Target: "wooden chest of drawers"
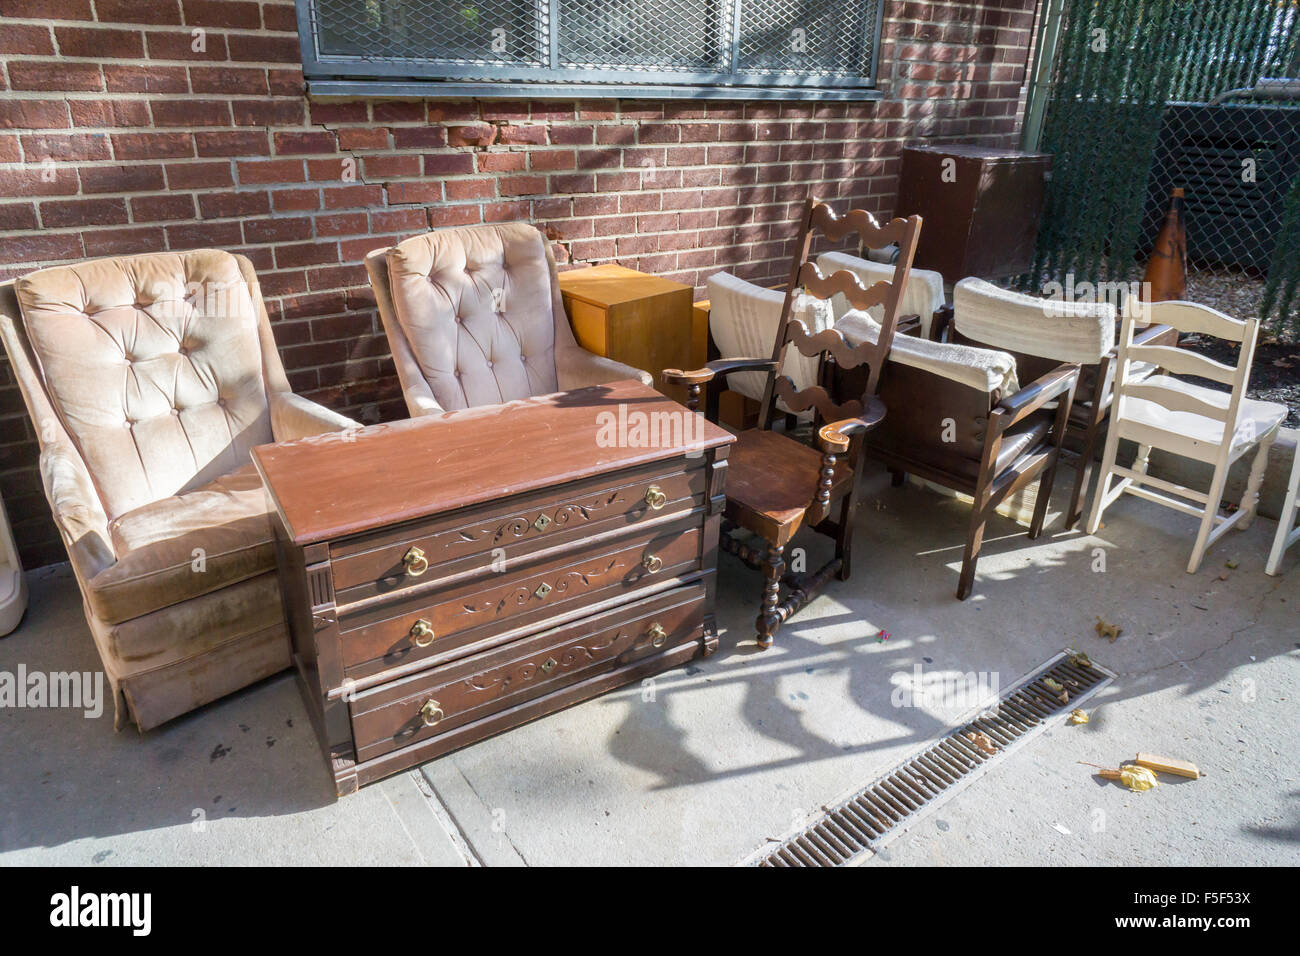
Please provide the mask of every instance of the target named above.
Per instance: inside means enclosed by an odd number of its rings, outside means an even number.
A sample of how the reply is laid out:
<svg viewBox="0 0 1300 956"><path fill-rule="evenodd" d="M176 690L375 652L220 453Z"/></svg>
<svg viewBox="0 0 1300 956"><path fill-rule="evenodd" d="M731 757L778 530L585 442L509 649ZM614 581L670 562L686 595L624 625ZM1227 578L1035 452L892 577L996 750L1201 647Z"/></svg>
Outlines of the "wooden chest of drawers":
<svg viewBox="0 0 1300 956"><path fill-rule="evenodd" d="M712 607L728 435L651 389L630 381L256 448L252 455L276 508L280 578L303 690L340 794L534 718L685 662L716 647Z"/></svg>

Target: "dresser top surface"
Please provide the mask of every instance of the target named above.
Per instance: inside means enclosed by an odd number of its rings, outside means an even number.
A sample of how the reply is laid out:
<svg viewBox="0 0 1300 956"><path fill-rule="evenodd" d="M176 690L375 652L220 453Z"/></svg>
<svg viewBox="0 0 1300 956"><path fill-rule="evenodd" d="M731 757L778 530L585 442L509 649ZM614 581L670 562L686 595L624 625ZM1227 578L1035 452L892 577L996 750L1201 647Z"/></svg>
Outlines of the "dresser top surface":
<svg viewBox="0 0 1300 956"><path fill-rule="evenodd" d="M725 445L735 437L663 395L632 379L489 406L443 413L253 448L252 457L291 539L299 546L327 541L498 499Z"/></svg>

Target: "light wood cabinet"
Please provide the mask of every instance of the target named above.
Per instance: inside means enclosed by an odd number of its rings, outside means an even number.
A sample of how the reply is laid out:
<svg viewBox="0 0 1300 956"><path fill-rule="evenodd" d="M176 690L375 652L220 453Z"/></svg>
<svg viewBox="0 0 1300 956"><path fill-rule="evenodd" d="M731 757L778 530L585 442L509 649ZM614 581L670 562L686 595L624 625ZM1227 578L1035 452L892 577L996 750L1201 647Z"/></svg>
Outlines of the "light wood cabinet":
<svg viewBox="0 0 1300 956"><path fill-rule="evenodd" d="M665 386L660 375L665 368L694 369L707 362L707 314L700 316L693 308L693 289L687 285L613 264L562 272L559 277L563 301L578 343L589 351L649 372L655 379L655 388L677 400L684 400L684 388Z"/></svg>

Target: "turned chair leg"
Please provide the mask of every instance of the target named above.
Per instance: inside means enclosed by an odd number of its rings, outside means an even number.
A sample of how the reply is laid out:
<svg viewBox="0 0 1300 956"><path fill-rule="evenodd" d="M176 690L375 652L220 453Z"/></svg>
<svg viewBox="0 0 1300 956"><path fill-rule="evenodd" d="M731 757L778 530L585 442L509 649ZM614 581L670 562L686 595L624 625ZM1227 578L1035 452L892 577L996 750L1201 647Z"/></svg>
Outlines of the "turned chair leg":
<svg viewBox="0 0 1300 956"><path fill-rule="evenodd" d="M1235 526L1241 531L1249 528L1255 517L1260 496L1260 491L1267 465L1267 461L1276 432L1260 443L1250 470L1245 490L1239 506L1242 515Z"/></svg>
<svg viewBox="0 0 1300 956"><path fill-rule="evenodd" d="M771 646L781 623L781 618L778 612L780 581L785 571L786 565L783 558L784 546L769 544L763 570L765 579L760 612L756 620L757 641L760 648L765 649Z"/></svg>

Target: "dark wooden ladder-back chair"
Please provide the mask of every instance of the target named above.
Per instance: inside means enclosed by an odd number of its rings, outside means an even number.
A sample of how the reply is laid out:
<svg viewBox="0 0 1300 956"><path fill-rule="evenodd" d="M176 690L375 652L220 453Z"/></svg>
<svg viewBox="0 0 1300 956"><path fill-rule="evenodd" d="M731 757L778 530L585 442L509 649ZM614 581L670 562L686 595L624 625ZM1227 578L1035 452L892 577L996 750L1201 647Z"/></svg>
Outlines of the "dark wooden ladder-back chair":
<svg viewBox="0 0 1300 956"><path fill-rule="evenodd" d="M882 227L867 210L852 210L841 220L827 206L810 199L804 212L772 357L718 359L695 371L665 370L664 381L687 386L689 408L698 409L702 388L733 371L760 371L768 373L758 427L741 432L730 453L721 548L763 573L765 580L756 627L759 647L768 648L782 623L809 603L834 575L843 581L849 577L856 477L861 455L861 437L885 418L885 407L875 396L877 381L890 348L921 225L920 216L893 220ZM851 273L843 270L826 277L809 258L814 235L818 230L834 243L854 232L875 249L896 241L900 250L892 281L880 281L867 288ZM814 334L792 314L796 292L800 287L808 295L824 300L842 292L855 310L883 306L882 329L877 342L850 347L833 327ZM814 574L786 574L785 549L798 530L806 525L835 539L835 556ZM790 346L807 358L818 357L818 384L797 391L790 377L779 374ZM771 427L786 414L796 414L813 410L820 452ZM831 362L845 369L866 366L862 391L837 403L827 389ZM757 536L766 543L765 553L730 536L738 528ZM710 416L716 418L716 401L710 392L707 403Z"/></svg>

